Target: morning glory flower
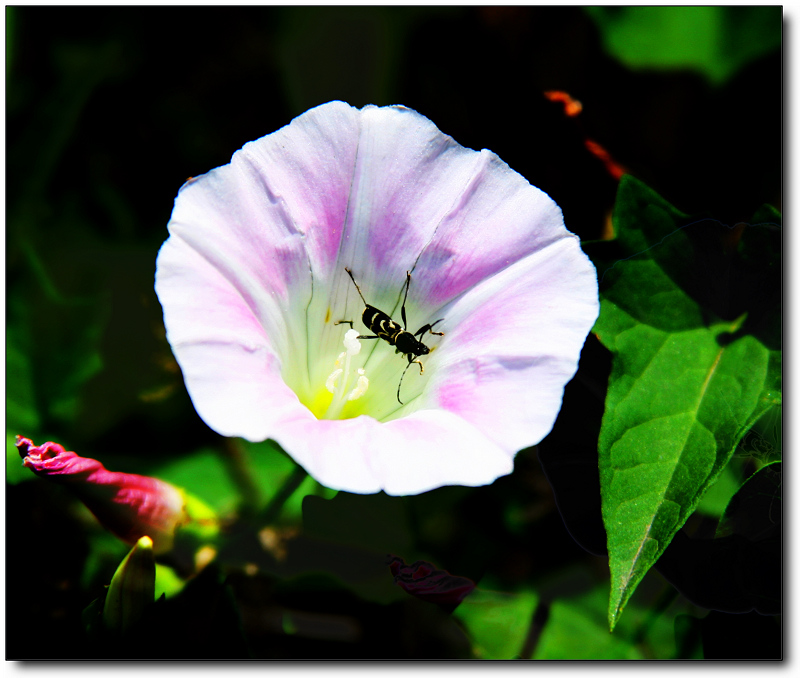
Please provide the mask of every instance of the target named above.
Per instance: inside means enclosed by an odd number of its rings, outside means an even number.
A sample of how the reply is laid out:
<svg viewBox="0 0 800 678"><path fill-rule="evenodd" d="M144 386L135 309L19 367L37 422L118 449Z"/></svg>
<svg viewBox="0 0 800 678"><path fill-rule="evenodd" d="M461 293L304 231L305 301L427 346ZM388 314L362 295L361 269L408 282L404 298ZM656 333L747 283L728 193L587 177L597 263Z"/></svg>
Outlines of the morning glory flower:
<svg viewBox="0 0 800 678"><path fill-rule="evenodd" d="M558 205L489 151L465 149L419 113L401 106L356 108L333 101L308 111L280 130L244 146L228 164L188 181L179 191L168 227L170 235L158 255L155 287L163 308L166 331L197 413L216 432L256 442L272 438L322 485L357 493L417 494L444 485L480 486L512 471L516 451L539 442L551 429L560 407L564 386L575 374L581 349L599 310L595 269L565 225ZM429 351L404 355L382 338L365 339L380 328L364 325L365 304L386 314L397 325L383 327L387 336L404 328Z"/></svg>

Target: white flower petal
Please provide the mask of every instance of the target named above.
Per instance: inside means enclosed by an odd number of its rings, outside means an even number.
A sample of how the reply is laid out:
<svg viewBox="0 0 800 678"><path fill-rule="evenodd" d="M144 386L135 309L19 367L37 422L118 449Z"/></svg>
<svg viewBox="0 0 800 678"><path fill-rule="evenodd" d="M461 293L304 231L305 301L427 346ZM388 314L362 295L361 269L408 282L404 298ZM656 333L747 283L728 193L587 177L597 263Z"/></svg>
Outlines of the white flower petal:
<svg viewBox="0 0 800 678"><path fill-rule="evenodd" d="M296 420L281 426L276 439L316 480L329 487L356 493L372 493L382 490L391 495L415 494L446 485L476 486L490 483L498 477L510 473L513 468L513 455L507 454L478 431L458 417L446 411L427 410L384 424L367 417L337 421L313 420Z"/></svg>

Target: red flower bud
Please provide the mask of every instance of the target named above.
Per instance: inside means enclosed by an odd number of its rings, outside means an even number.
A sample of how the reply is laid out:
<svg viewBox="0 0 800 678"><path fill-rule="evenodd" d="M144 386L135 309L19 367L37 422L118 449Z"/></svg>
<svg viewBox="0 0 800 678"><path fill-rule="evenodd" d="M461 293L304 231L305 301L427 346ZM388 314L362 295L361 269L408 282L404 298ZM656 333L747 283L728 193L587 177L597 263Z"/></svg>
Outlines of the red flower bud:
<svg viewBox="0 0 800 678"><path fill-rule="evenodd" d="M148 536L153 540L155 553L171 550L176 527L185 520L184 500L180 491L167 483L155 478L106 470L99 461L78 456L75 452L65 450L59 443L47 442L37 447L31 440L18 436L16 445L24 464L37 475L68 486L89 509L103 526L126 543L133 545L143 536Z"/></svg>

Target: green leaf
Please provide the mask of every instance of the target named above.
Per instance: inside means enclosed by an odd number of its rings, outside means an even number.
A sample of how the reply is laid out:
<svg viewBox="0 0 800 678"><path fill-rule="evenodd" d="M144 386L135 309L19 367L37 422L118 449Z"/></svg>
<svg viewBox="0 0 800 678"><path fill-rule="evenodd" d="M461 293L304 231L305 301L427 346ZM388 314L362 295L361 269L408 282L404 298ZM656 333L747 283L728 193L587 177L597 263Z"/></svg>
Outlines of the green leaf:
<svg viewBox="0 0 800 678"><path fill-rule="evenodd" d="M640 587L612 635L609 631L607 621L608 590L605 581L597 581L583 568L576 565L560 570L541 584L549 591L561 591L560 595L550 603L547 610L538 610L536 615L541 631L532 653L532 658L546 660L566 659L577 660L608 660L658 658L670 658L676 655L676 645L674 631L674 616L686 611L689 605L687 601L676 601L677 592L656 576L650 578L650 585Z"/></svg>
<svg viewBox="0 0 800 678"><path fill-rule="evenodd" d="M181 579L172 567L157 562L155 565L155 597L159 598L162 594L169 598L181 592L186 584L185 580Z"/></svg>
<svg viewBox="0 0 800 678"><path fill-rule="evenodd" d="M476 657L482 659L510 659L519 658L532 624L534 612L538 603L538 595L532 591L525 591L517 593L505 593L479 589L475 589L454 611L453 616L461 622L466 629L473 643L473 651Z"/></svg>
<svg viewBox="0 0 800 678"><path fill-rule="evenodd" d="M580 600L557 600L552 603L547 620L532 658L542 660L628 660L645 658L639 649L633 644L614 634L609 633L604 618L602 606L593 610Z"/></svg>
<svg viewBox="0 0 800 678"><path fill-rule="evenodd" d="M763 413L780 402L780 324L774 300L781 298L772 272L779 270L779 253L766 246L780 236L778 224L754 221L749 228L738 225L732 229L709 219L689 219L636 179L626 175L621 181L614 212L615 241L586 246L597 266L601 285L601 313L593 331L614 356L599 443L599 460L603 517L607 533L611 575L609 623L612 630L630 595L729 461L740 439ZM762 277L760 288L736 286L753 275Z"/></svg>
<svg viewBox="0 0 800 678"><path fill-rule="evenodd" d="M159 467L151 474L196 496L221 513L231 512L235 509L238 499L237 491L228 474L221 456L213 449L202 449L190 455Z"/></svg>
<svg viewBox="0 0 800 678"><path fill-rule="evenodd" d="M644 658L635 647L610 634L604 624L599 623L579 608L567 602L557 601L552 604L548 620L533 658L543 660L601 660L640 659Z"/></svg>
<svg viewBox="0 0 800 678"><path fill-rule="evenodd" d="M42 272L34 282L19 284L9 290L7 339L10 350L9 357L10 373L9 391L10 413L9 426L34 426L24 434L28 437L37 433L36 424L48 429L54 425L74 422L81 409L81 396L87 381L103 369L99 347L108 316L108 305L106 297L83 298L72 295L66 297L56 292L54 299L43 288L51 286L51 273L30 249L32 259L38 262Z"/></svg>
<svg viewBox="0 0 800 678"><path fill-rule="evenodd" d="M23 481L30 480L35 477L33 473L23 465L19 452L16 447L16 435L8 431L6 437L7 441L6 450L6 482L9 484L16 484Z"/></svg>
<svg viewBox="0 0 800 678"><path fill-rule="evenodd" d="M714 84L722 83L731 77L745 64L780 47L781 43L782 17L781 7L665 6L639 6L635 7L589 7L585 9L598 26L605 49L629 68L691 69L703 74Z"/></svg>
<svg viewBox="0 0 800 678"><path fill-rule="evenodd" d="M36 407L36 400L33 379L33 368L31 358L25 348L30 345L30 336L18 324L6 327L6 376L8 387L6 406L7 429L9 433L32 437L39 428L41 423L40 417Z"/></svg>
<svg viewBox="0 0 800 678"><path fill-rule="evenodd" d="M703 659L701 621L687 614L677 615L674 622L676 643L678 647L676 659L691 659L698 660Z"/></svg>
<svg viewBox="0 0 800 678"><path fill-rule="evenodd" d="M262 507L275 496L298 465L273 441L269 440L262 443L241 442L248 455L248 461L253 473L253 480L262 495ZM326 488L308 476L283 504L279 517L281 522L300 523L303 513L303 498L309 494L329 499L337 496L337 491Z"/></svg>
<svg viewBox="0 0 800 678"><path fill-rule="evenodd" d="M30 345L30 336L19 323L8 324L6 331L6 381L7 385L6 404L6 477L8 483L15 484L34 477L32 473L23 466L16 444L16 434L38 441L41 424L41 418L38 413L34 382L32 361L25 347Z"/></svg>

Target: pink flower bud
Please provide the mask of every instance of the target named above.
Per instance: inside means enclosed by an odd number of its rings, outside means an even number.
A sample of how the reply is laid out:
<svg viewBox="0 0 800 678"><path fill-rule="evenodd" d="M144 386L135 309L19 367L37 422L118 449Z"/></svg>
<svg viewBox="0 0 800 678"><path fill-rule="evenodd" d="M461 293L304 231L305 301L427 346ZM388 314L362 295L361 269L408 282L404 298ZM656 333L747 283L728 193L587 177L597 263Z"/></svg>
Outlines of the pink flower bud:
<svg viewBox="0 0 800 678"><path fill-rule="evenodd" d="M420 560L408 566L402 558L390 555L388 563L395 582L408 593L426 601L455 608L463 599L475 589L476 585L473 581L465 577L453 575L445 570L439 570L431 563Z"/></svg>
<svg viewBox="0 0 800 678"><path fill-rule="evenodd" d="M133 545L143 536L148 536L153 540L155 553L171 550L176 527L185 520L184 500L180 491L167 483L155 478L106 470L99 461L78 456L75 452L67 451L59 443L49 442L36 446L29 440L18 435L16 445L24 464L37 475L68 486L89 509L103 526L126 543Z"/></svg>

